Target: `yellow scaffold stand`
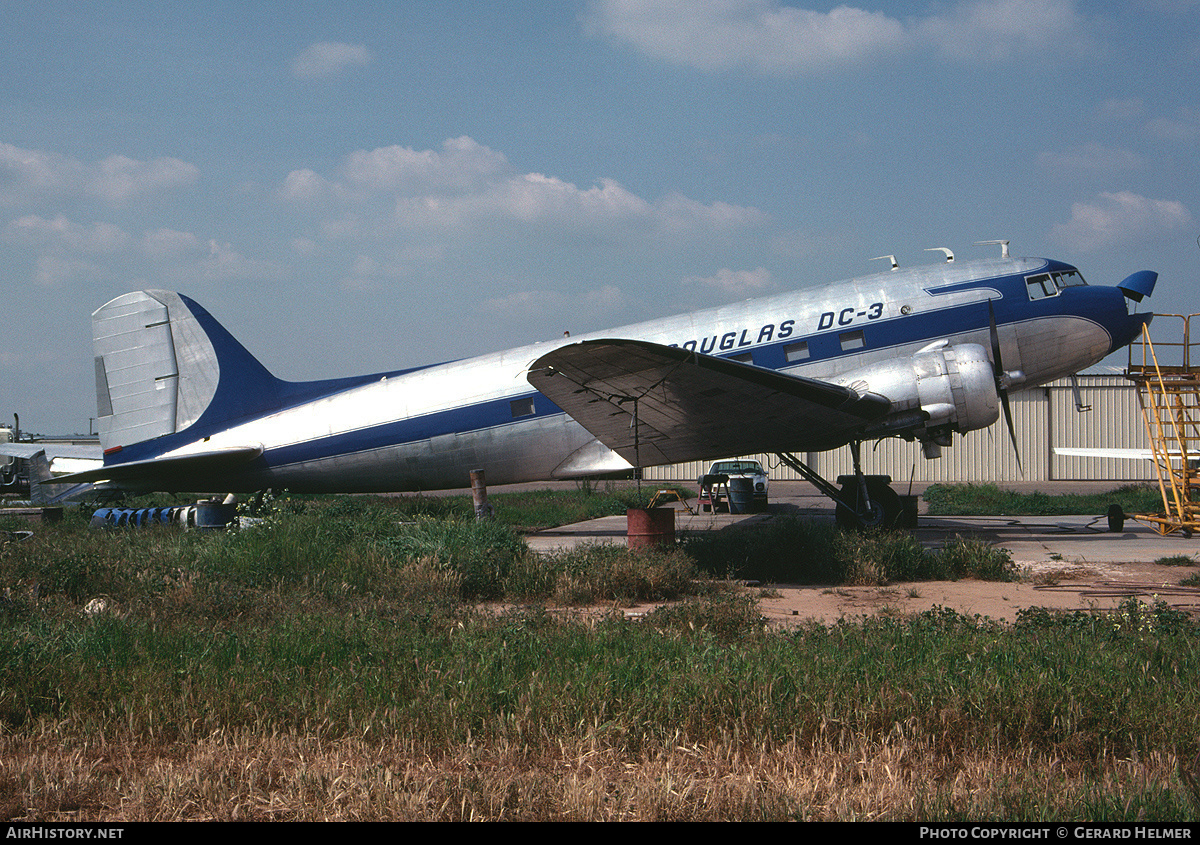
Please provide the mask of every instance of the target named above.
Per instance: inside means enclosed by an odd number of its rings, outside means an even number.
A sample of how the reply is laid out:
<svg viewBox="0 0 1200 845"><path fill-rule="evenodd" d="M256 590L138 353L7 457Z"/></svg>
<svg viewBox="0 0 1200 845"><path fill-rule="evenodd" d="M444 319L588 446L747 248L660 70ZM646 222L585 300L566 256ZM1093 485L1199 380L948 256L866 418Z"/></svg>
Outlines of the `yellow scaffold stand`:
<svg viewBox="0 0 1200 845"><path fill-rule="evenodd" d="M1157 350L1151 341L1148 326L1143 328L1140 364L1135 363L1135 344L1130 347L1130 362L1127 375L1137 386L1143 417L1157 472L1164 508L1163 514L1135 515L1135 519L1152 524L1163 535L1178 531L1189 537L1200 530L1200 503L1193 496L1194 491L1200 490L1200 375L1191 364L1190 320L1198 315L1155 314L1155 325L1161 329L1163 321L1178 319L1182 321L1182 342L1160 342ZM1181 360L1179 364L1162 363L1166 359Z"/></svg>

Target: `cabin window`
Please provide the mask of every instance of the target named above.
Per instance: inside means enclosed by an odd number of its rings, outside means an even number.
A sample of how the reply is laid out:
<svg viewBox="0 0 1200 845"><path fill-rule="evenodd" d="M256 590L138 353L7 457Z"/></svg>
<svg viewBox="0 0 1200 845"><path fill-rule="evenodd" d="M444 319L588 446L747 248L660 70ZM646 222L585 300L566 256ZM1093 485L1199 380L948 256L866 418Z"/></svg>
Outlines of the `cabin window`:
<svg viewBox="0 0 1200 845"><path fill-rule="evenodd" d="M511 414L513 418L516 418L533 415L535 412L534 401L533 397L526 397L510 401Z"/></svg>
<svg viewBox="0 0 1200 845"><path fill-rule="evenodd" d="M729 356L729 360L736 361L742 363L749 364L753 364L752 353L748 352Z"/></svg>
<svg viewBox="0 0 1200 845"><path fill-rule="evenodd" d="M839 340L843 351L850 351L864 348L865 344L864 332L861 330L839 334Z"/></svg>
<svg viewBox="0 0 1200 845"><path fill-rule="evenodd" d="M1027 277L1026 281L1028 293L1030 300L1036 300L1057 295L1059 291L1051 274L1047 273Z"/></svg>
<svg viewBox="0 0 1200 845"><path fill-rule="evenodd" d="M799 342L788 344L783 347L786 361L792 363L808 360L811 357L807 341Z"/></svg>

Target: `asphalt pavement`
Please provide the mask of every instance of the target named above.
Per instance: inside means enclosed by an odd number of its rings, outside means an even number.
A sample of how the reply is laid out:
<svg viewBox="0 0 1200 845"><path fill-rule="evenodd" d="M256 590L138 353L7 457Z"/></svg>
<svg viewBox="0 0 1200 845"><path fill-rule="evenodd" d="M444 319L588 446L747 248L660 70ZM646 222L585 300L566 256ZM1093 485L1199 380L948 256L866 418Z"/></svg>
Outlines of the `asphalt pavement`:
<svg viewBox="0 0 1200 845"><path fill-rule="evenodd" d="M1120 532L1110 532L1106 513L1063 516L928 516L922 501L915 534L922 543L934 548L959 535L977 538L1009 550L1014 561L1020 565L1075 563L1152 563L1164 557L1200 555L1200 536L1189 538L1177 533L1162 536L1152 525L1128 519ZM767 513L739 515L691 512L679 502L667 505L675 510L675 533L716 530L738 523L759 522L783 516L801 516L813 519L834 519L834 505L807 482L775 481L771 486L771 502ZM584 543L626 543L626 517L613 516L541 531L527 537L530 547L536 551L551 552ZM1049 493L1106 491L1120 485L1115 482L1031 482L1006 486ZM912 493L919 495L927 485L913 485ZM657 482L643 482L644 487L654 488Z"/></svg>

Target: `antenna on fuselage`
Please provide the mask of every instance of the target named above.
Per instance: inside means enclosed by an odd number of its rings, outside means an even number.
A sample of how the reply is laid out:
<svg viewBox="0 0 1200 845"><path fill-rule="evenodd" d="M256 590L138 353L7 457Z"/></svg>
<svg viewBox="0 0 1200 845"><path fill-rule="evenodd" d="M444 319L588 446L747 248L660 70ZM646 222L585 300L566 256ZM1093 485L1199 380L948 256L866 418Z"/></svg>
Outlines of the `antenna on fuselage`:
<svg viewBox="0 0 1200 845"><path fill-rule="evenodd" d="M898 263L896 259L895 255L886 255L882 256L878 256L869 260L881 260L885 259L889 260L891 265L891 269L894 270L898 269Z"/></svg>
<svg viewBox="0 0 1200 845"><path fill-rule="evenodd" d="M1009 240L985 240L987 241L976 242L976 245L1001 245L1002 250L1001 255L1002 259L1006 259L1010 257L1009 246Z"/></svg>
<svg viewBox="0 0 1200 845"><path fill-rule="evenodd" d="M947 263L953 263L955 259L953 253L950 249L942 247L936 248L928 248L924 251L939 251L945 254Z"/></svg>

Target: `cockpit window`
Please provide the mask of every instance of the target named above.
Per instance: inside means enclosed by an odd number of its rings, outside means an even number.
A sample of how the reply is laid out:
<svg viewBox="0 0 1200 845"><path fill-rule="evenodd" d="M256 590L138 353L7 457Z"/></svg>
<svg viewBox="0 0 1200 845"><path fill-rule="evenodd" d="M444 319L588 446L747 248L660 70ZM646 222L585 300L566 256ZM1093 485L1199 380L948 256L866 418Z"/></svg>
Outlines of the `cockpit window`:
<svg viewBox="0 0 1200 845"><path fill-rule="evenodd" d="M1069 287L1082 286L1087 285L1081 274L1075 270L1039 274L1026 278L1027 289L1030 300L1035 300L1055 296L1062 290Z"/></svg>
<svg viewBox="0 0 1200 845"><path fill-rule="evenodd" d="M1072 270L1073 271L1058 272L1053 274L1057 286L1060 290L1067 287L1080 286L1087 285L1082 276L1078 271Z"/></svg>
<svg viewBox="0 0 1200 845"><path fill-rule="evenodd" d="M1027 277L1026 281L1029 298L1033 300L1055 296L1059 293L1051 274L1047 273L1033 276Z"/></svg>

